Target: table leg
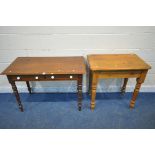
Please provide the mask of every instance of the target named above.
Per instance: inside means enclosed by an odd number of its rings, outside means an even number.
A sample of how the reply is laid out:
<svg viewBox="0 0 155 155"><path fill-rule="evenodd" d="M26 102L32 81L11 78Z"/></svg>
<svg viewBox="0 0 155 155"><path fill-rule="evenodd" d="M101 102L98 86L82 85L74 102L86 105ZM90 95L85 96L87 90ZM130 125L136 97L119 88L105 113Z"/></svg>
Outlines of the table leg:
<svg viewBox="0 0 155 155"><path fill-rule="evenodd" d="M82 76L84 75L78 75L77 85L78 97L78 110L81 111L82 105Z"/></svg>
<svg viewBox="0 0 155 155"><path fill-rule="evenodd" d="M32 93L29 81L26 81L27 87L30 94Z"/></svg>
<svg viewBox="0 0 155 155"><path fill-rule="evenodd" d="M146 75L148 71L148 70L144 71L143 71L140 77L136 79L137 82L134 90L132 98L130 104L130 108L134 108L136 99L139 93L140 88L142 83L144 82Z"/></svg>
<svg viewBox="0 0 155 155"><path fill-rule="evenodd" d="M133 94L130 104L130 108L134 108L135 102L137 97L139 93L140 88L142 83L140 82L140 78L135 79L137 80L137 81Z"/></svg>
<svg viewBox="0 0 155 155"><path fill-rule="evenodd" d="M10 83L12 87L14 95L15 95L17 102L19 108L22 113L24 111L23 106L21 103L20 97L15 83L16 82L12 81Z"/></svg>
<svg viewBox="0 0 155 155"><path fill-rule="evenodd" d="M121 93L124 94L126 90L126 86L128 81L128 78L125 78L124 81L123 85L121 89Z"/></svg>
<svg viewBox="0 0 155 155"><path fill-rule="evenodd" d="M92 77L91 70L89 70L89 83L88 94L91 95L91 89Z"/></svg>
<svg viewBox="0 0 155 155"><path fill-rule="evenodd" d="M95 100L96 96L97 82L97 77L95 73L92 73L92 77L91 88L91 110L93 111L95 108Z"/></svg>

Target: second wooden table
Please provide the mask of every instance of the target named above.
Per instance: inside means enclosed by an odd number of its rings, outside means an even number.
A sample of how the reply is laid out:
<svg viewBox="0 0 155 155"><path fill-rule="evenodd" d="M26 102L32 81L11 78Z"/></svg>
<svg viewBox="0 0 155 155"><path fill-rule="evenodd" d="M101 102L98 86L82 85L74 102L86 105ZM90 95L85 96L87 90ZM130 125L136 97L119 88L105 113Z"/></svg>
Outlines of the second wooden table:
<svg viewBox="0 0 155 155"><path fill-rule="evenodd" d="M81 110L82 104L82 78L84 73L86 72L84 58L82 57L19 57L5 70L1 74L6 75L12 87L14 93L16 97L19 108L22 112L24 110L20 98L15 82L22 81L26 81L29 93L31 93L31 88L29 82L30 81L46 81L75 80L77 81L78 101L78 109Z"/></svg>
<svg viewBox="0 0 155 155"><path fill-rule="evenodd" d="M94 110L95 106L96 91L98 79L105 78L124 78L124 83L122 87L121 92L124 93L125 91L128 79L129 78L135 78L138 80L137 81L133 95L130 103L130 107L133 108L135 104L136 99L138 95L141 85L144 81L147 73L148 71L151 67L135 54L106 54L104 55L88 55L88 59L90 72L89 81L89 92L91 95L91 109Z"/></svg>

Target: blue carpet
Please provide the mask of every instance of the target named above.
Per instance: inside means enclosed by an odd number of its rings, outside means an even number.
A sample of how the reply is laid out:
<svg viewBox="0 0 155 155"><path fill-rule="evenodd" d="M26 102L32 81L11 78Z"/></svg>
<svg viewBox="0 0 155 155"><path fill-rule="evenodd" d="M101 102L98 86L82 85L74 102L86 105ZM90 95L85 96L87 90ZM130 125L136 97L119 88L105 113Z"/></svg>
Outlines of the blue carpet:
<svg viewBox="0 0 155 155"><path fill-rule="evenodd" d="M96 99L96 107L93 113L90 109L90 98L87 94L83 94L83 104L81 113L77 109L77 95L73 93L49 94L31 94L24 93L20 94L24 107L25 111L23 113L19 111L17 107L15 98L13 94L0 94L0 128L7 129L5 128L22 129L26 128L52 129L81 129L91 129L89 128L98 129L102 129L106 128L111 129L116 129L123 128L121 129L130 128L134 128L139 129L144 128L155 128L155 93L140 93L139 95L134 109L132 110L129 109L129 104L132 94L127 92L124 96L119 93L98 93Z"/></svg>

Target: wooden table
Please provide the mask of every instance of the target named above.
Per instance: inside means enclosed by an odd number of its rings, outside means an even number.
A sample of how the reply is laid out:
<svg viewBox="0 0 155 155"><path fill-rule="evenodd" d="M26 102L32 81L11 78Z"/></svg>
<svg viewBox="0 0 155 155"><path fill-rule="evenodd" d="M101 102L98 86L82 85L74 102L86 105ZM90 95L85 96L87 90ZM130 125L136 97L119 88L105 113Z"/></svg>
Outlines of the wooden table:
<svg viewBox="0 0 155 155"><path fill-rule="evenodd" d="M133 94L130 104L130 108L133 108L135 104L136 99L138 95L141 85L144 81L147 73L148 71L151 67L135 54L108 54L102 55L97 54L99 55L88 55L89 71L89 92L91 95L91 109L94 110L95 106L96 91L98 79L105 78L124 78L124 83L121 89L121 92L124 93L125 91L128 79L129 78L136 78L137 80L135 88Z"/></svg>
<svg viewBox="0 0 155 155"><path fill-rule="evenodd" d="M20 110L24 111L17 88L15 82L22 81L26 81L29 93L32 93L31 88L29 82L30 81L50 81L71 80L75 80L77 81L78 101L78 109L81 110L82 104L82 81L83 75L86 71L85 63L83 57L18 57L11 65L2 72L3 75L7 75L8 80L12 87L14 93Z"/></svg>

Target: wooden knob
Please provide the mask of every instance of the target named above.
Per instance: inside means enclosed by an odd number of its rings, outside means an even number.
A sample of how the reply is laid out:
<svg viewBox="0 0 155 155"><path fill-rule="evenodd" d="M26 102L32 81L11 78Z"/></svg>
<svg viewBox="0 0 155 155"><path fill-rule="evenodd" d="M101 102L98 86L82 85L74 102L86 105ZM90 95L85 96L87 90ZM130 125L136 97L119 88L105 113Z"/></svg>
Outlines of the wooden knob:
<svg viewBox="0 0 155 155"><path fill-rule="evenodd" d="M20 77L18 75L17 80L20 80Z"/></svg>
<svg viewBox="0 0 155 155"><path fill-rule="evenodd" d="M35 79L39 79L37 75L35 78Z"/></svg>
<svg viewBox="0 0 155 155"><path fill-rule="evenodd" d="M72 77L74 76L70 76L70 79L74 78Z"/></svg>
<svg viewBox="0 0 155 155"><path fill-rule="evenodd" d="M54 76L51 76L51 79L54 79Z"/></svg>

